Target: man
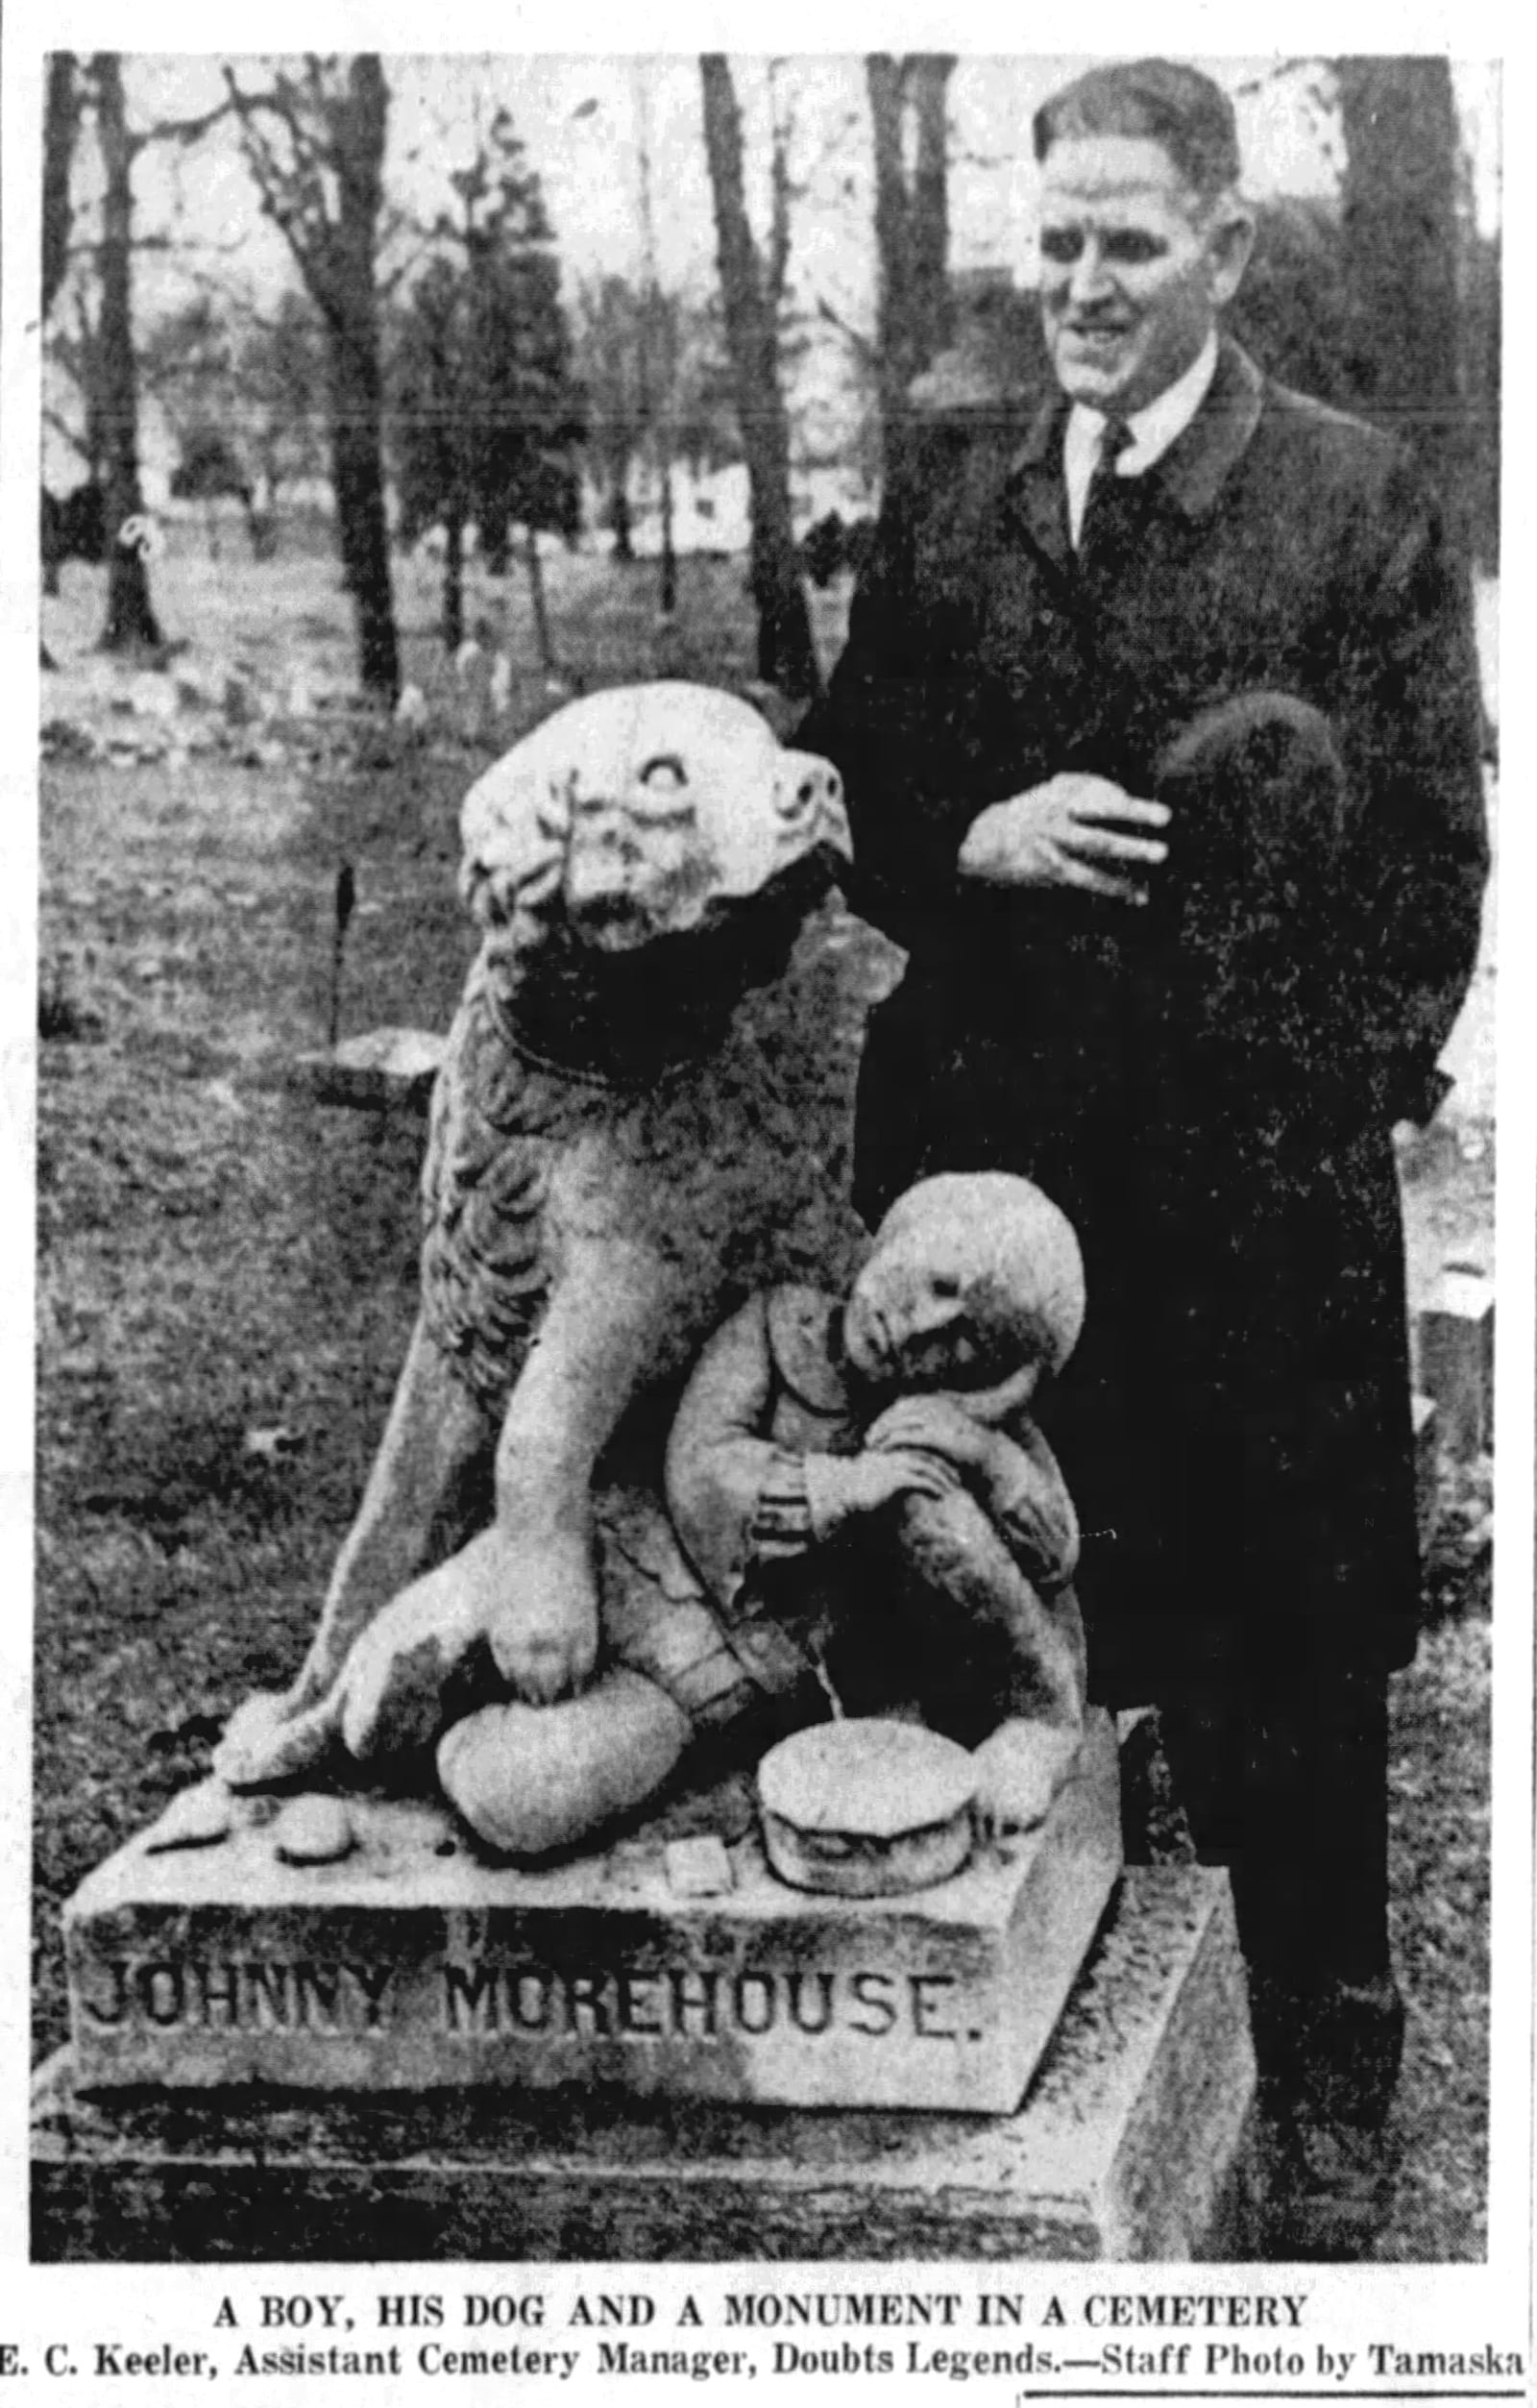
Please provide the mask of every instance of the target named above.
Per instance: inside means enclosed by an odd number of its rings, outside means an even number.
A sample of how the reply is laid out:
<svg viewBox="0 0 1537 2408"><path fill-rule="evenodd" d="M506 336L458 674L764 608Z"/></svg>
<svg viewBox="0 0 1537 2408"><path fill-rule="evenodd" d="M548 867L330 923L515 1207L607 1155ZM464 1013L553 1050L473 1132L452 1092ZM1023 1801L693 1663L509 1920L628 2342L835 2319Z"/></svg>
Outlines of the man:
<svg viewBox="0 0 1537 2408"><path fill-rule="evenodd" d="M1391 1125L1433 1110L1436 1063L1473 967L1486 863L1468 595L1431 499L1396 441L1270 382L1218 326L1251 253L1232 106L1190 68L1147 61L1094 68L1040 111L1042 326L1059 393L1031 426L1001 406L933 433L927 464L883 525L828 699L804 735L845 772L863 907L910 949L905 980L873 1025L861 1086L857 1169L867 1217L915 1178L941 1169L1004 1168L1033 1176L1076 1222L1085 1249L1088 1315L1082 1348L1044 1414L1086 1531L1081 1580L1094 1685L1113 1703L1153 1699L1201 1855L1232 1865L1265 2086L1299 2201L1330 2153L1373 2160L1403 2038L1386 1927L1386 1679L1413 1654L1418 1585L1402 1242ZM1300 2209L1277 2246L1332 2246Z"/></svg>

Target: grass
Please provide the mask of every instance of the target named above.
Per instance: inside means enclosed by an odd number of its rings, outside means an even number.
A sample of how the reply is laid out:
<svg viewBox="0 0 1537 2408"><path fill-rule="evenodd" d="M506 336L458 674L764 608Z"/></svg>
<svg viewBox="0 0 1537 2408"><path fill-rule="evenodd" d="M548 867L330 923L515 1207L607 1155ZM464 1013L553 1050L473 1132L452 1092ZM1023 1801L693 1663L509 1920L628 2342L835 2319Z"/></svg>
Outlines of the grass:
<svg viewBox="0 0 1537 2408"><path fill-rule="evenodd" d="M341 995L344 1032L390 1022L444 1026L470 951L454 890L456 806L476 768L552 703L533 655L523 588L476 582L470 602L519 665L507 719L493 727L477 692L456 684L436 645L431 575L412 568L401 579L405 672L428 696L431 730L415 737L330 714L333 744L290 727L262 767L222 751L112 768L64 750L42 773L36 1753L36 2048L44 2053L65 2033L57 1907L85 1872L197 1773L229 1708L250 1686L281 1681L298 1661L376 1442L414 1313L418 1120L325 1110L282 1084L294 1056L324 1044L329 1002L334 870L351 860L359 886ZM1482 2255L1487 2129L1488 1582L1447 1545L1430 1567L1430 1622L1416 1666L1396 1683L1392 1826L1396 1939L1411 2012L1400 2113L1408 2147L1398 2206L1378 2254L1409 2262ZM257 688L282 695L297 661L343 693L351 674L348 612L329 560L305 553L256 571L230 549L213 564L195 547L157 565L157 599L169 634L199 634L178 666L191 681L232 662ZM561 665L589 683L650 674L747 675L750 636L739 563L686 563L679 627L657 629L653 573L556 558L549 581ZM101 620L98 577L72 565L43 630L64 674L46 682L44 715L125 725L87 649ZM1487 1173L1482 1187L1437 1206L1454 1222L1488 1216ZM837 649L837 601L820 604L823 651Z"/></svg>

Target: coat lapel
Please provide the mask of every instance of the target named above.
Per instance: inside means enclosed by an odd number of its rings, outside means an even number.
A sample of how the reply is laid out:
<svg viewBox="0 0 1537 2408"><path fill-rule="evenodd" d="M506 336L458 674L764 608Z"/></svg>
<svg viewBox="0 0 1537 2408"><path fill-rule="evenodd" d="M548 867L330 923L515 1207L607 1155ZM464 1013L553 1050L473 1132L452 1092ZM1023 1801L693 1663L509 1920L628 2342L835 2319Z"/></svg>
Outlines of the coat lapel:
<svg viewBox="0 0 1537 2408"><path fill-rule="evenodd" d="M1003 501L1005 514L1060 574L1071 575L1074 560L1068 524L1061 451L1068 410L1064 398L1057 394L1043 405L1006 473Z"/></svg>
<svg viewBox="0 0 1537 2408"><path fill-rule="evenodd" d="M1224 337L1211 388L1195 418L1149 474L1159 493L1187 517L1200 518L1213 508L1224 481L1246 450L1257 427L1262 409L1263 381L1259 371L1236 343ZM1073 575L1076 563L1068 528L1061 453L1069 406L1059 393L1043 405L1006 472L1002 498L1004 512L1060 575Z"/></svg>
<svg viewBox="0 0 1537 2408"><path fill-rule="evenodd" d="M1235 341L1224 337L1210 390L1193 420L1150 473L1164 493L1185 515L1198 519L1212 510L1224 481L1245 453L1259 424L1263 404L1263 376Z"/></svg>

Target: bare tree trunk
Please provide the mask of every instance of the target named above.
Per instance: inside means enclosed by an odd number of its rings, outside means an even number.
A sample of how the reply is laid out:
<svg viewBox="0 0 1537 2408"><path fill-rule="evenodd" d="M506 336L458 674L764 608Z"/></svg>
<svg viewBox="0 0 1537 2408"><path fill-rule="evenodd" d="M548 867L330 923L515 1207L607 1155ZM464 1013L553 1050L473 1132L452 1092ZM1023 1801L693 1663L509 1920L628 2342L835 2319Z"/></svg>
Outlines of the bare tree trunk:
<svg viewBox="0 0 1537 2408"><path fill-rule="evenodd" d="M659 599L661 614L670 618L675 614L677 603L677 561L674 537L674 501L671 460L664 454L660 470L661 544Z"/></svg>
<svg viewBox="0 0 1537 2408"><path fill-rule="evenodd" d="M542 567L536 531L531 526L525 529L525 553L540 664L548 676L554 675L556 670Z"/></svg>
<svg viewBox="0 0 1537 2408"><path fill-rule="evenodd" d="M1361 407L1413 444L1453 508L1462 503L1465 426L1459 366L1456 202L1456 119L1450 63L1443 58L1352 57L1335 61L1346 154L1343 199L1344 259L1353 334L1353 382Z"/></svg>
<svg viewBox="0 0 1537 2408"><path fill-rule="evenodd" d="M610 509L610 520L615 539L613 558L627 563L634 561L632 514L627 486L628 459L615 473Z"/></svg>
<svg viewBox="0 0 1537 2408"><path fill-rule="evenodd" d="M360 682L367 691L393 704L400 683L382 457L382 385L376 263L388 106L387 86L379 55L364 53L339 62L306 56L302 77L279 69L270 89L258 94L244 93L228 64L223 71L265 212L283 233L325 326L328 359L328 409L338 541L356 623ZM286 152L263 131L270 120L279 121L291 147Z"/></svg>
<svg viewBox="0 0 1537 2408"><path fill-rule="evenodd" d="M647 61L638 61L633 69L639 135L638 150L639 193L645 272L641 315L641 389L644 412L658 467L661 531L659 606L662 617L671 621L676 610L677 573L674 544L671 415L676 400L677 331L675 310L662 295L659 283L651 177L650 91Z"/></svg>
<svg viewBox="0 0 1537 2408"><path fill-rule="evenodd" d="M79 129L80 96L74 54L58 52L49 58L43 138L40 325L45 328L67 270L71 224L71 166ZM43 542L42 590L45 597L57 597L60 591L60 562L52 543ZM55 664L46 645L39 642L39 665L52 669Z"/></svg>
<svg viewBox="0 0 1537 2408"><path fill-rule="evenodd" d="M463 522L455 512L447 516L442 605L442 641L450 654L456 654L464 639L463 581Z"/></svg>
<svg viewBox="0 0 1537 2408"><path fill-rule="evenodd" d="M143 510L137 454L137 381L132 324L132 141L127 129L120 59L116 54L96 54L92 65L105 184L102 208L100 355L102 420L106 442L105 477L109 555L108 614L99 649L112 652L159 651L164 641L151 601L146 562L140 546L119 542L120 530Z"/></svg>
<svg viewBox="0 0 1537 2408"><path fill-rule="evenodd" d="M885 54L871 54L865 61L873 137L875 181L874 220L878 258L877 379L882 423L883 470L888 496L906 469L908 418L907 389L942 347L949 333L946 95L956 60L940 54L916 54L899 61ZM910 111L915 122L914 165L909 175L906 132Z"/></svg>
<svg viewBox="0 0 1537 2408"><path fill-rule="evenodd" d="M919 54L908 61L916 124L916 147L912 187L911 238L912 307L917 369L926 366L950 334L950 300L948 277L948 159L947 90L958 61L951 55Z"/></svg>
<svg viewBox="0 0 1537 2408"><path fill-rule="evenodd" d="M331 284L337 306L330 327L332 419L331 434L339 530L345 569L356 618L361 683L392 705L398 696L400 681L382 461L382 379L375 264L387 114L387 89L379 56L364 53L350 63L346 99L333 111L339 194Z"/></svg>
<svg viewBox="0 0 1537 2408"><path fill-rule="evenodd" d="M739 424L748 470L752 518L751 575L759 624L758 669L760 676L793 696L816 695L821 686L791 518L789 429L780 379L778 337L771 281L766 279L745 207L741 116L725 56L706 53L700 60L706 143L713 196L727 345L735 384Z"/></svg>
<svg viewBox="0 0 1537 2408"><path fill-rule="evenodd" d="M511 522L507 517L499 515L489 526L479 525L480 551L486 573L491 577L500 579L508 575L511 562Z"/></svg>
<svg viewBox="0 0 1537 2408"><path fill-rule="evenodd" d="M41 323L46 324L67 269L71 225L71 168L79 125L80 104L74 54L57 52L49 57L46 87L42 172Z"/></svg>
<svg viewBox="0 0 1537 2408"><path fill-rule="evenodd" d="M363 687L392 704L400 687L382 469L381 397L377 344L354 338L355 331L335 330L332 338L329 385L332 479L345 581L353 600L358 645L359 678Z"/></svg>

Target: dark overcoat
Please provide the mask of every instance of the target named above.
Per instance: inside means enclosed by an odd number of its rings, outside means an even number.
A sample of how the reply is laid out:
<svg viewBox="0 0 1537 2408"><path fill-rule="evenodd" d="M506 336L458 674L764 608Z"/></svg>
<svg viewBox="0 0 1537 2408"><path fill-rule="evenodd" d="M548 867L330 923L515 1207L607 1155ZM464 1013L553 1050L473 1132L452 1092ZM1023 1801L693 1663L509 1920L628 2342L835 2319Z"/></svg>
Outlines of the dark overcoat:
<svg viewBox="0 0 1537 2408"><path fill-rule="evenodd" d="M1436 1065L1474 964L1487 861L1469 585L1408 455L1389 437L1270 382L1227 341L1206 404L1168 454L1121 496L1134 520L1108 555L1070 549L1061 463L1065 404L1025 426L1003 411L933 430L920 470L884 519L829 693L799 739L834 757L848 783L859 906L910 950L904 982L874 1020L863 1074L857 1160L867 1216L915 1177L939 1168L1002 1167L1033 1175L1076 1220L1085 1250L1089 1315L1080 1350L1043 1412L1086 1531L1082 1586L1098 1685L1124 1698L1271 1661L1381 1670L1411 1655L1418 1586L1402 1234L1391 1125L1433 1108ZM1171 803L1170 856L1145 910L1059 888L1007 891L958 876L957 848L981 808L1075 767ZM1290 810L1285 785L1229 797L1177 785L1164 755L1198 713L1250 692L1290 697L1323 714L1343 769L1343 826L1266 888L1263 816ZM1226 955L1192 948L1184 898L1197 858L1230 881ZM1235 811L1236 844L1202 853L1205 816Z"/></svg>

